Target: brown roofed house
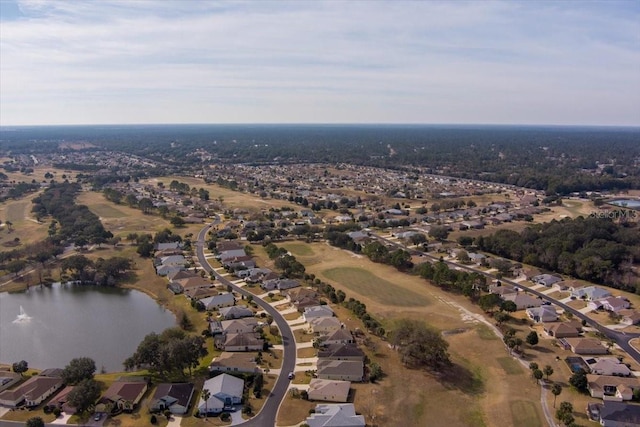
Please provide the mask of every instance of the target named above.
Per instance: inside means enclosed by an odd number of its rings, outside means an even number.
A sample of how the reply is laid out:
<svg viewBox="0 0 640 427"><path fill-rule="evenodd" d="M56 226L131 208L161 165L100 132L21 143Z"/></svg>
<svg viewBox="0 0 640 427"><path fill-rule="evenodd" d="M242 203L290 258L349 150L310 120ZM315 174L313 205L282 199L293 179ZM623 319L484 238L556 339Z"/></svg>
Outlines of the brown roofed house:
<svg viewBox="0 0 640 427"><path fill-rule="evenodd" d="M146 381L122 381L118 380L112 384L103 395L100 403L108 403L103 401L105 400L110 401L120 409L124 411L130 412L136 409L148 388Z"/></svg>
<svg viewBox="0 0 640 427"><path fill-rule="evenodd" d="M314 378L309 382L308 396L309 400L334 402L338 402L342 403L347 402L350 388L350 381L330 380L318 379Z"/></svg>

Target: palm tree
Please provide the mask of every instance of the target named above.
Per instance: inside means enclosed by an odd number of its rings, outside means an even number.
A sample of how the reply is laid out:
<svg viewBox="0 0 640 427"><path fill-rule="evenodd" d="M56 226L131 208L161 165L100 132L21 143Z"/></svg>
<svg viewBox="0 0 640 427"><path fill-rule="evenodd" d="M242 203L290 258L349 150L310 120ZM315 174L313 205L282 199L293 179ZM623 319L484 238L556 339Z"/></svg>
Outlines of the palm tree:
<svg viewBox="0 0 640 427"><path fill-rule="evenodd" d="M205 408L205 419L207 419L208 415L208 400L211 396L211 394L209 390L207 389L203 389L202 396L203 400L204 398Z"/></svg>
<svg viewBox="0 0 640 427"><path fill-rule="evenodd" d="M561 394L562 390L562 388L560 384L556 383L554 383L551 388L551 391L554 396L554 409L556 405L556 400L557 396Z"/></svg>

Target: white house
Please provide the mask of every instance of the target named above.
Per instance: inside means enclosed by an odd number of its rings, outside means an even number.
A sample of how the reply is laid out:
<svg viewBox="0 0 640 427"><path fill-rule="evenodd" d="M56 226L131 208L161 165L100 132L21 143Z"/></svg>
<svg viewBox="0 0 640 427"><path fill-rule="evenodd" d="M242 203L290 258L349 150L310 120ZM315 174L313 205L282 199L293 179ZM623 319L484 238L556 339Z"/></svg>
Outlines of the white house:
<svg viewBox="0 0 640 427"><path fill-rule="evenodd" d="M241 404L244 387L244 380L224 373L213 378L209 379L204 382L203 389L210 391L210 398L205 402L201 395L198 407L199 413L218 414L226 410L229 411L234 411L234 405Z"/></svg>
<svg viewBox="0 0 640 427"><path fill-rule="evenodd" d="M558 318L557 312L554 307L549 305L543 305L543 306L526 309L526 313L529 318L534 321L540 323L555 322Z"/></svg>
<svg viewBox="0 0 640 427"><path fill-rule="evenodd" d="M310 427L323 427L334 426L357 427L363 427L366 425L365 420L363 415L357 415L353 403L344 403L342 404L320 404L315 407L315 412L308 417L305 422Z"/></svg>

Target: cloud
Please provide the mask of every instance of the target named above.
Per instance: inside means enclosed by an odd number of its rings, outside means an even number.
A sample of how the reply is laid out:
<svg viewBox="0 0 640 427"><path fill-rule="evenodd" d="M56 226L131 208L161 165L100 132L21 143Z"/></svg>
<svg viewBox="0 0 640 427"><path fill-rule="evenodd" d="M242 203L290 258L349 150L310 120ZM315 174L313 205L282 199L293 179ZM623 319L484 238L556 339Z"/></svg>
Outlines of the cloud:
<svg viewBox="0 0 640 427"><path fill-rule="evenodd" d="M21 17L4 21L0 27L0 124L59 123L180 122L382 122L640 124L640 38L638 27L640 12L634 3L585 3L574 7L573 3L489 2L296 2L105 1L94 2L42 0L19 2Z"/></svg>

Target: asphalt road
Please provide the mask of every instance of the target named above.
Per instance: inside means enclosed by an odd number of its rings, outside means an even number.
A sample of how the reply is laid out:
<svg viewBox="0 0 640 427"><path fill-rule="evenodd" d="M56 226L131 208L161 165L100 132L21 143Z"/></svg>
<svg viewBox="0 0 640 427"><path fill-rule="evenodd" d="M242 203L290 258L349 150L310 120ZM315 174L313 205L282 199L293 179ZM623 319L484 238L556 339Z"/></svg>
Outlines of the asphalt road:
<svg viewBox="0 0 640 427"><path fill-rule="evenodd" d="M199 262L204 270L208 272L212 272L219 281L223 284L229 286L236 292L245 296L252 296L254 302L266 311L274 320L280 330L284 347L284 352L282 364L281 373L275 383L260 412L251 419L241 425L251 427L256 427L275 426L277 413L279 407L287 392L290 381L287 377L287 373L294 371L296 356L296 348L295 339L292 331L285 319L276 309L261 299L249 292L235 285L214 271L205 257L204 251L205 239L207 233L213 224L210 224L203 228L198 235L196 246L196 251Z"/></svg>
<svg viewBox="0 0 640 427"><path fill-rule="evenodd" d="M538 291L524 286L517 282L507 279L501 278L501 282L510 284L533 294L571 313L576 317L587 322L587 324L597 330L608 338L612 340L633 358L636 362L640 363L640 353L628 343L633 338L640 337L640 333L628 333L616 331L608 328L575 309L549 296ZM382 237L373 233L369 233L373 237L407 251L414 255L418 255L438 262L440 258L416 250L410 249L398 243ZM447 265L459 269L479 273L491 279L496 279L491 274L481 270L449 261L443 260Z"/></svg>

